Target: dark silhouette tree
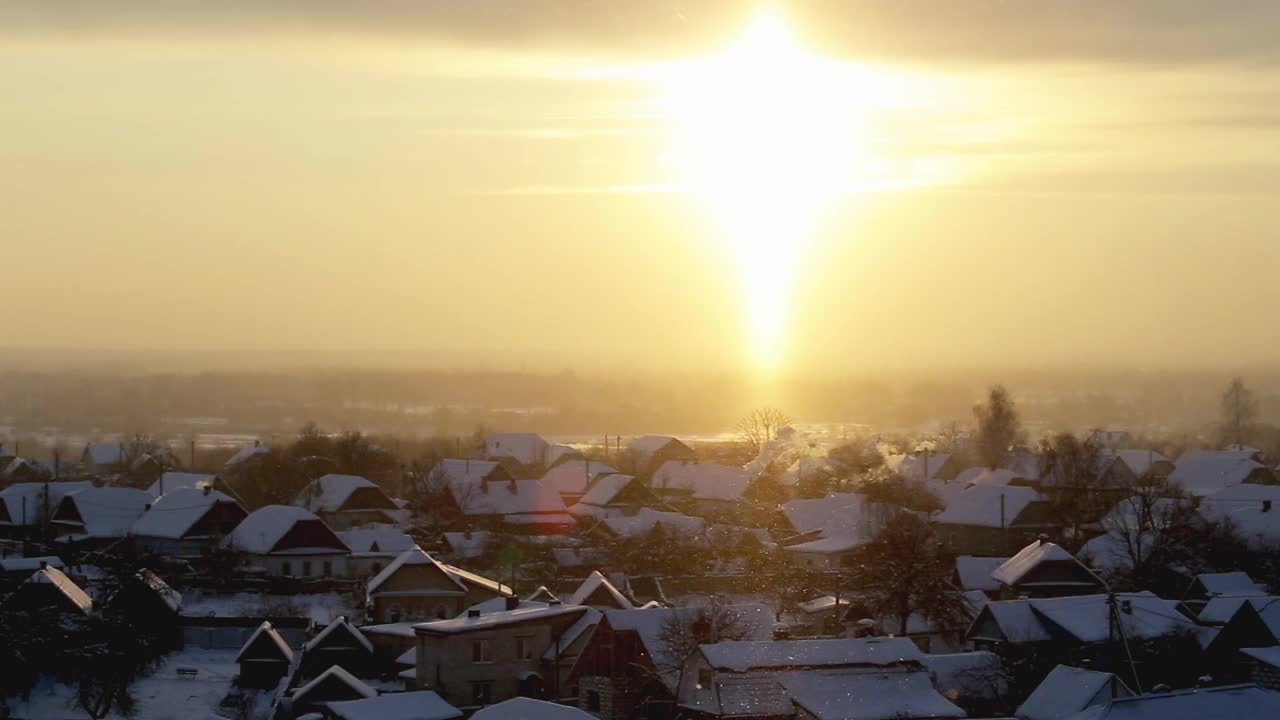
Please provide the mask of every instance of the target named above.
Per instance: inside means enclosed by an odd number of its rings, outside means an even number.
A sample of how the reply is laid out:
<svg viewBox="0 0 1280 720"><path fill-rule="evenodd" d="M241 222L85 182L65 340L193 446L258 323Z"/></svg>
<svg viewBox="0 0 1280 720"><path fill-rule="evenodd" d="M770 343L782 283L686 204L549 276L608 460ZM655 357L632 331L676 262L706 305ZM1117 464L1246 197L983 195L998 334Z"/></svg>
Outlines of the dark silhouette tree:
<svg viewBox="0 0 1280 720"><path fill-rule="evenodd" d="M974 406L973 411L977 425L977 433L975 443L979 458L985 467L996 469L1006 456L1011 447L1023 439L1021 421L1014 402L1007 389L1002 384L990 387L987 402Z"/></svg>
<svg viewBox="0 0 1280 720"><path fill-rule="evenodd" d="M1242 447L1248 443L1254 431L1254 424L1257 414L1257 400L1252 391L1244 383L1241 377L1234 377L1221 397L1222 415L1222 431L1224 439L1231 445Z"/></svg>
<svg viewBox="0 0 1280 720"><path fill-rule="evenodd" d="M910 615L919 613L941 627L957 627L966 620L965 608L960 592L949 582L953 566L941 551L939 542L926 521L914 513L900 512L890 519L875 539L855 550L852 556L848 578L848 589L866 604L867 608L882 619L891 619L897 624L895 632L905 636Z"/></svg>

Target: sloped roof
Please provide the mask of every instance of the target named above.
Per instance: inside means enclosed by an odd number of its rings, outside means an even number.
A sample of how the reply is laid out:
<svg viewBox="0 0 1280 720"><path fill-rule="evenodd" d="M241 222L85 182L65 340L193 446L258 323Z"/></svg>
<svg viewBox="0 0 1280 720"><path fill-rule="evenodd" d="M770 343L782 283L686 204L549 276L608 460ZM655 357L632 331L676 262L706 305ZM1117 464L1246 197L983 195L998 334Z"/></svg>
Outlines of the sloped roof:
<svg viewBox="0 0 1280 720"><path fill-rule="evenodd" d="M257 456L262 455L267 455L271 453L271 449L257 441L242 447L227 460L223 467L232 468L244 463Z"/></svg>
<svg viewBox="0 0 1280 720"><path fill-rule="evenodd" d="M965 712L938 693L926 671L910 672L850 672L833 674L815 673L786 673L783 682L795 704L805 709L817 720L882 720L886 718L965 718Z"/></svg>
<svg viewBox="0 0 1280 720"><path fill-rule="evenodd" d="M472 485L459 484L451 486L454 496L463 513L468 516L568 513L559 492L538 480L514 480L499 482L489 482Z"/></svg>
<svg viewBox="0 0 1280 720"><path fill-rule="evenodd" d="M27 526L37 524L42 512L45 488L49 490L48 504L51 513L67 494L95 487L89 481L57 481L47 483L39 482L15 483L0 491L0 500L4 505L13 526ZM23 519L24 505L26 522Z"/></svg>
<svg viewBox="0 0 1280 720"><path fill-rule="evenodd" d="M560 599L544 585L541 585L537 588L525 598L525 601L530 601L547 602Z"/></svg>
<svg viewBox="0 0 1280 720"><path fill-rule="evenodd" d="M1112 456L1124 463L1136 476L1141 477L1150 471L1155 464L1161 462L1172 462L1170 458L1152 450L1136 449L1104 450L1102 452L1104 456Z"/></svg>
<svg viewBox="0 0 1280 720"><path fill-rule="evenodd" d="M1107 641L1112 631L1110 610L1107 594L1068 597L1000 601L988 603L983 611L996 619L1009 642L1034 642L1048 640L1056 636L1066 637L1082 643ZM1204 629L1187 619L1177 608L1177 601L1162 599L1148 592L1136 593L1118 593L1116 597L1120 607L1118 615L1126 636L1132 639L1151 639L1186 631L1198 637Z"/></svg>
<svg viewBox="0 0 1280 720"><path fill-rule="evenodd" d="M718 669L736 672L745 672L752 669L833 667L838 666L888 666L906 663L924 664L925 656L911 640L906 638L878 638L844 639L829 639L764 641L730 641L701 645L700 650L710 665Z"/></svg>
<svg viewBox="0 0 1280 720"><path fill-rule="evenodd" d="M1003 522L1005 526L1012 524L1021 513L1032 503L1039 499L1039 493L1030 487L978 485L959 493L945 509L934 518L936 523L989 527L1002 527L1001 497L1004 498Z"/></svg>
<svg viewBox="0 0 1280 720"><path fill-rule="evenodd" d="M866 496L860 493L831 493L822 498L806 499L794 499L784 503L781 507L783 513L795 531L802 534L825 528L831 523L841 509L852 506L863 507L867 500Z"/></svg>
<svg viewBox="0 0 1280 720"><path fill-rule="evenodd" d="M152 571L144 568L135 575L136 579L152 592L171 610L176 613L181 611L183 595L169 585Z"/></svg>
<svg viewBox="0 0 1280 720"><path fill-rule="evenodd" d="M534 433L494 433L485 437L485 453L487 458L491 459L507 457L513 458L524 465L535 465L540 464L544 461L546 449L550 446L545 439Z"/></svg>
<svg viewBox="0 0 1280 720"><path fill-rule="evenodd" d="M631 441L628 446L628 451L634 458L637 464L642 467L650 464L655 454L673 442L678 443L687 449L687 446L675 437L662 435L644 435Z"/></svg>
<svg viewBox="0 0 1280 720"><path fill-rule="evenodd" d="M999 655L988 651L971 651L954 653L930 654L926 656L926 665L934 680L934 686L946 697L953 699L964 697L988 699L996 699L1008 692L1008 685Z"/></svg>
<svg viewBox="0 0 1280 720"><path fill-rule="evenodd" d="M495 461L461 458L443 458L433 468L429 476L434 478L438 477L444 481L451 487L458 485L477 485L501 466Z"/></svg>
<svg viewBox="0 0 1280 720"><path fill-rule="evenodd" d="M742 498L750 483L750 477L744 469L715 463L699 463L674 460L663 463L654 474L650 486L656 490L673 490L689 492L694 499L709 500L737 500Z"/></svg>
<svg viewBox="0 0 1280 720"><path fill-rule="evenodd" d="M416 544L412 537L392 526L370 527L345 530L336 533L343 542L355 553L363 554L368 553L397 554L413 548Z"/></svg>
<svg viewBox="0 0 1280 720"><path fill-rule="evenodd" d="M898 464L896 470L899 476L906 480L919 481L931 480L951 458L952 453L918 453L904 456Z"/></svg>
<svg viewBox="0 0 1280 720"><path fill-rule="evenodd" d="M34 572L42 567L42 563L46 566L61 569L65 568L63 561L58 556L35 556L33 557L0 557L0 572L10 573L23 572Z"/></svg>
<svg viewBox="0 0 1280 720"><path fill-rule="evenodd" d="M1058 664L1016 710L1015 715L1022 720L1061 720L1089 706L1091 701L1102 692L1107 700L1115 696L1123 697L1132 694L1114 674Z"/></svg>
<svg viewBox="0 0 1280 720"><path fill-rule="evenodd" d="M1270 646L1272 647L1252 648L1243 648L1239 651L1247 656L1272 667L1280 669L1280 646Z"/></svg>
<svg viewBox="0 0 1280 720"><path fill-rule="evenodd" d="M516 697L481 709L471 716L471 720L595 720L593 716L578 708L524 697Z"/></svg>
<svg viewBox="0 0 1280 720"><path fill-rule="evenodd" d="M706 521L702 518L688 516L677 512L656 511L650 508L641 508L635 515L606 518L600 522L615 535L621 537L633 537L643 535L651 531L655 526L660 525L665 529L692 534L700 533L705 529Z"/></svg>
<svg viewBox="0 0 1280 720"><path fill-rule="evenodd" d="M375 483L361 476L338 474L327 474L314 480L300 491L292 504L317 513L330 513L342 510L352 494L361 489L372 488L381 496L380 501L375 508L359 508L363 509L386 509L393 504Z"/></svg>
<svg viewBox="0 0 1280 720"><path fill-rule="evenodd" d="M238 505L232 498L218 491L205 492L187 486L168 491L153 502L150 508L139 517L130 530L130 534L136 536L178 539L184 537L217 503L229 503Z"/></svg>
<svg viewBox="0 0 1280 720"><path fill-rule="evenodd" d="M478 617L471 617L465 614L454 618L421 623L414 625L415 632L430 634L450 634L502 626L569 615L575 616L588 611L587 607L568 605L544 605L540 603L530 603L524 607L496 612L483 613Z"/></svg>
<svg viewBox="0 0 1280 720"><path fill-rule="evenodd" d="M1000 582L992 577L992 573L1009 559L1009 558L968 556L956 556L956 570L962 590L977 590L994 592L1000 589Z"/></svg>
<svg viewBox="0 0 1280 720"><path fill-rule="evenodd" d="M450 573L445 565L435 560L417 545L401 553L379 573L369 580L366 591L368 595L373 595L379 587L406 566L423 566L428 565L437 567L457 585L459 591L465 592L466 588L460 579Z"/></svg>
<svg viewBox="0 0 1280 720"><path fill-rule="evenodd" d="M228 546L247 553L264 554L272 552L276 546L297 523L311 521L323 524L319 518L309 511L299 507L282 505L267 505L249 514L227 537L225 542Z"/></svg>
<svg viewBox="0 0 1280 720"><path fill-rule="evenodd" d="M1258 469L1269 470L1266 466L1253 459L1251 453L1234 451L1189 450L1179 457L1174 471L1169 477L1169 483L1179 485L1193 495L1208 495L1234 485L1242 484L1249 475Z"/></svg>
<svg viewBox="0 0 1280 720"><path fill-rule="evenodd" d="M373 653L373 645L355 626L348 622L346 616L339 616L333 620L319 633L303 645L304 652L312 651L323 644L325 640L336 632L345 632L368 652Z"/></svg>
<svg viewBox="0 0 1280 720"><path fill-rule="evenodd" d="M306 684L294 691L292 698L295 703L301 703L308 695L327 681L335 680L347 686L354 692L364 698L373 698L377 696L377 692L340 666L334 665Z"/></svg>
<svg viewBox="0 0 1280 720"><path fill-rule="evenodd" d="M1280 717L1280 694L1252 685L1237 685L1157 693L1116 699L1109 704L1092 707L1070 716L1064 720L1230 720L1234 719Z"/></svg>
<svg viewBox="0 0 1280 720"><path fill-rule="evenodd" d="M580 504L597 506L601 507L609 505L616 497L634 478L634 476L616 473L610 473L597 477L588 488L586 492L579 500Z"/></svg>
<svg viewBox="0 0 1280 720"><path fill-rule="evenodd" d="M405 692L389 693L366 699L334 702L327 703L328 711L341 720L451 720L462 717L463 713L432 691Z"/></svg>
<svg viewBox="0 0 1280 720"><path fill-rule="evenodd" d="M1239 596L1224 596L1214 597L1208 600L1197 616L1197 622L1203 625L1214 626L1221 626L1230 620L1239 610L1241 606L1247 603L1253 605L1255 609L1260 609L1276 601L1280 601L1280 597L1261 595L1251 597Z"/></svg>
<svg viewBox="0 0 1280 720"><path fill-rule="evenodd" d="M258 641L259 637L265 635L280 652L284 659L291 662L293 658L293 651L269 622L263 621L241 648L236 660L240 662L246 652Z"/></svg>
<svg viewBox="0 0 1280 720"><path fill-rule="evenodd" d="M73 503L83 522L83 535L94 538L114 538L125 537L133 525L143 514L152 497L143 490L120 487L93 487L66 494L61 503Z"/></svg>
<svg viewBox="0 0 1280 720"><path fill-rule="evenodd" d="M217 476L210 474L170 471L162 473L160 477L145 491L153 497L159 497L164 494L180 488L204 489L206 487L213 488Z"/></svg>
<svg viewBox="0 0 1280 720"><path fill-rule="evenodd" d="M613 467L603 462L583 460L569 460L554 467L541 478L542 483L554 489L561 494L576 494L581 495L586 493L593 480L603 475L618 472Z"/></svg>
<svg viewBox="0 0 1280 720"><path fill-rule="evenodd" d="M460 558L467 559L480 557L483 553L492 533L488 531L475 531L470 533L460 532L447 532L443 534L445 541L456 556Z"/></svg>
<svg viewBox="0 0 1280 720"><path fill-rule="evenodd" d="M963 487L979 485L1006 486L1017 480L1025 479L1015 471L1002 468L993 470L985 467L975 467L964 470L954 479L954 483L962 483Z"/></svg>
<svg viewBox="0 0 1280 720"><path fill-rule="evenodd" d="M25 583L35 585L46 584L54 586L58 591L83 612L87 613L92 610L93 601L82 589L59 569L52 567L45 567L36 571Z"/></svg>
<svg viewBox="0 0 1280 720"><path fill-rule="evenodd" d="M681 660L670 657L666 643L662 639L664 626L674 618L692 622L702 612L702 608L694 607L674 608L648 608L632 610L606 610L604 614L613 630L635 632L655 665L660 668L673 666ZM765 641L771 639L775 620L774 612L766 605L756 603L724 606L723 610L737 618L735 623L743 632L747 641ZM674 683L676 674L666 673L661 679L670 686Z"/></svg>
<svg viewBox="0 0 1280 720"><path fill-rule="evenodd" d="M547 447L544 453L544 465L548 467L552 467L558 462L566 458L580 457L582 455L581 451L571 446L562 444L552 444Z"/></svg>
<svg viewBox="0 0 1280 720"><path fill-rule="evenodd" d="M1196 579L1210 596L1250 596L1265 595L1267 589L1255 581L1245 572L1228 572L1224 573L1204 573L1196 576Z"/></svg>
<svg viewBox="0 0 1280 720"><path fill-rule="evenodd" d="M1028 545L992 572L992 578L1008 586L1016 586L1029 573L1045 562L1070 562L1078 565L1092 576L1091 571L1084 567L1071 553L1054 543L1037 540Z"/></svg>
<svg viewBox="0 0 1280 720"><path fill-rule="evenodd" d="M584 580L567 601L568 605L582 605L587 604L587 600L599 591L603 591L612 601L615 606L620 609L630 609L634 606L599 570L591 572L589 576Z"/></svg>

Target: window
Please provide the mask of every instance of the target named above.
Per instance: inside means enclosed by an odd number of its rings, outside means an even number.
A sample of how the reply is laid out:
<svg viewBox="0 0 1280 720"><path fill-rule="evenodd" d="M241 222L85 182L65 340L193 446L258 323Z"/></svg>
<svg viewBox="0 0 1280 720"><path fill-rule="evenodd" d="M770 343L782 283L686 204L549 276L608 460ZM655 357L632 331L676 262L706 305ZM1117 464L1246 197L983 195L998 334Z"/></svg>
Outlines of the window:
<svg viewBox="0 0 1280 720"><path fill-rule="evenodd" d="M434 617L437 619L448 619L449 615L448 608L444 605L436 605L434 612Z"/></svg>
<svg viewBox="0 0 1280 720"><path fill-rule="evenodd" d="M587 710L594 712L601 710L600 697L600 692L592 690L587 692Z"/></svg>
<svg viewBox="0 0 1280 720"><path fill-rule="evenodd" d="M308 577L312 575L312 562L308 560L309 561L303 561L302 566L302 574L304 577Z"/></svg>
<svg viewBox="0 0 1280 720"><path fill-rule="evenodd" d="M292 563L287 561L281 563L281 574L285 576L292 576L293 573L292 568Z"/></svg>
<svg viewBox="0 0 1280 720"><path fill-rule="evenodd" d="M533 658L532 645L532 637L516 637L516 651L517 659L522 660L529 660Z"/></svg>
<svg viewBox="0 0 1280 720"><path fill-rule="evenodd" d="M485 663L492 662L489 640L485 639L479 639L472 642L472 661L476 663Z"/></svg>
<svg viewBox="0 0 1280 720"><path fill-rule="evenodd" d="M323 561L322 568L322 575L325 577L333 577L332 566L332 561L325 560L327 561Z"/></svg>
<svg viewBox="0 0 1280 720"><path fill-rule="evenodd" d="M397 623L401 621L402 615L402 608L398 605L391 605L389 612L389 621L393 623Z"/></svg>
<svg viewBox="0 0 1280 720"><path fill-rule="evenodd" d="M699 668L697 685L698 689L706 689L710 688L712 681L712 673L710 668Z"/></svg>
<svg viewBox="0 0 1280 720"><path fill-rule="evenodd" d="M374 561L371 565L372 574L376 575L381 572L382 568L382 564L378 561Z"/></svg>
<svg viewBox="0 0 1280 720"><path fill-rule="evenodd" d="M486 705L491 702L492 694L492 683L488 682L472 682L472 704L477 705Z"/></svg>

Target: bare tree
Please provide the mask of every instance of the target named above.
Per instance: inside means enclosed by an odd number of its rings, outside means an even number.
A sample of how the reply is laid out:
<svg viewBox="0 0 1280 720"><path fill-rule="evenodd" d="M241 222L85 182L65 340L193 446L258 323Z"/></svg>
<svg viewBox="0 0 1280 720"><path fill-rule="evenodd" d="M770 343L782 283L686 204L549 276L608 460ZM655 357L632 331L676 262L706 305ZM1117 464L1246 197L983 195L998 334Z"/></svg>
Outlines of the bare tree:
<svg viewBox="0 0 1280 720"><path fill-rule="evenodd" d="M1229 444L1242 447L1248 442L1252 434L1257 413L1257 401L1252 391L1244 383L1241 377L1234 377L1221 397L1223 420L1222 430L1224 438Z"/></svg>
<svg viewBox="0 0 1280 720"><path fill-rule="evenodd" d="M1043 485L1055 518L1066 531L1066 539L1070 549L1078 550L1083 540L1082 529L1086 524L1098 521L1122 494L1125 489L1109 484L1111 475L1106 472L1104 451L1092 435L1082 439L1069 432L1064 432L1042 440L1040 448Z"/></svg>
<svg viewBox="0 0 1280 720"><path fill-rule="evenodd" d="M750 639L750 626L744 617L718 597L712 599L709 605L697 608L675 610L664 621L659 631L659 642L664 651L662 658L656 658L659 672L678 671L686 660L701 644Z"/></svg>
<svg viewBox="0 0 1280 720"><path fill-rule="evenodd" d="M781 410L771 407L762 407L754 410L738 422L735 428L741 440L750 447L758 455L763 445L773 439L779 430L791 423L792 419Z"/></svg>
<svg viewBox="0 0 1280 720"><path fill-rule="evenodd" d="M984 466L993 469L997 468L1012 446L1023 439L1023 435L1020 418L1014 402L1007 389L1002 384L990 387L987 403L976 405L973 410L977 425L976 447L980 459Z"/></svg>

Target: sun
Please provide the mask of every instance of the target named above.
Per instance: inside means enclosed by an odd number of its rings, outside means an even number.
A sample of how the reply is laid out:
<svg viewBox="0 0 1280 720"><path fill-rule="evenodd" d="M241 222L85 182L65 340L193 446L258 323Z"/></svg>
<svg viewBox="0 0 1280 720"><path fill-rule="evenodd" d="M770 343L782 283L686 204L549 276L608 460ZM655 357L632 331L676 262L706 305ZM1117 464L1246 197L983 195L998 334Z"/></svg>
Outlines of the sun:
<svg viewBox="0 0 1280 720"><path fill-rule="evenodd" d="M665 113L673 131L668 159L681 185L709 211L738 267L749 331L750 352L757 367L768 370L777 366L782 355L787 308L795 278L796 265L834 201L877 176L881 162L873 151L867 111L886 95L885 79L871 69L823 57L801 46L782 14L767 8L757 13L736 42L720 53L679 64L667 75Z"/></svg>

